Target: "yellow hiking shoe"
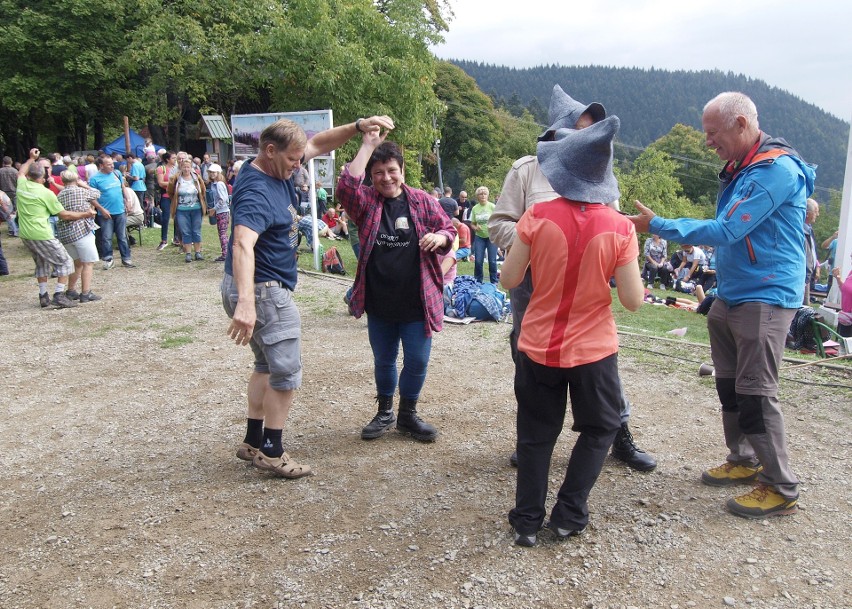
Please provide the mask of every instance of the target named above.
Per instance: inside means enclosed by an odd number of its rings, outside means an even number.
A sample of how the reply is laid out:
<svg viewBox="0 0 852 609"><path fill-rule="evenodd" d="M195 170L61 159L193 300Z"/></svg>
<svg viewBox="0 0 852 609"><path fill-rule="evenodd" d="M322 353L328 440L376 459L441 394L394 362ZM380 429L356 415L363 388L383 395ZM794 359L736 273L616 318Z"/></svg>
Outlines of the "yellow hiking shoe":
<svg viewBox="0 0 852 609"><path fill-rule="evenodd" d="M701 479L703 483L712 486L729 486L737 484L749 484L756 480L759 473L763 469L762 465L751 466L747 465L743 465L731 462L726 462L720 466L707 470L702 473Z"/></svg>
<svg viewBox="0 0 852 609"><path fill-rule="evenodd" d="M741 517L753 519L761 519L767 517L794 514L797 510L797 498L789 499L781 495L772 487L759 483L750 493L731 499L727 503L728 510L733 514Z"/></svg>

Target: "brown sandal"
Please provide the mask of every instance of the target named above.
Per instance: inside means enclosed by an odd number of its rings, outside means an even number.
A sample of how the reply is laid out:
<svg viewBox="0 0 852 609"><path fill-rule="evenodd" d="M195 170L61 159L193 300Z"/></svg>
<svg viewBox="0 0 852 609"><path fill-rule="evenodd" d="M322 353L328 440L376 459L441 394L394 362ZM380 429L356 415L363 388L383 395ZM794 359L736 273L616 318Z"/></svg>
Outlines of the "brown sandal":
<svg viewBox="0 0 852 609"><path fill-rule="evenodd" d="M269 457L259 450L253 460L253 465L259 469L269 472L276 476L290 479L294 479L314 475L310 466L299 464L292 460L288 454L284 453L278 458Z"/></svg>
<svg viewBox="0 0 852 609"><path fill-rule="evenodd" d="M237 450L236 455L239 459L246 461L252 461L259 451L259 449L251 446L250 444L244 442L239 446Z"/></svg>

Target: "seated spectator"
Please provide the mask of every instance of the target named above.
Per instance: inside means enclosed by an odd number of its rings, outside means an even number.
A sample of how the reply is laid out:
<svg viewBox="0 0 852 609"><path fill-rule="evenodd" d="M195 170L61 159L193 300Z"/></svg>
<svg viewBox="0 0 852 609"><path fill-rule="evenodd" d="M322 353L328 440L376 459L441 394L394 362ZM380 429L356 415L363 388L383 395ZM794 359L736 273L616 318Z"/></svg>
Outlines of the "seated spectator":
<svg viewBox="0 0 852 609"><path fill-rule="evenodd" d="M331 233L342 239L348 239L349 235L346 222L339 216L335 207L331 207L326 210L322 217L322 220L328 227Z"/></svg>
<svg viewBox="0 0 852 609"><path fill-rule="evenodd" d="M701 272L701 277L700 284L705 292L716 286L716 261L714 248L710 246L701 246L701 250L704 252L705 260L700 268Z"/></svg>
<svg viewBox="0 0 852 609"><path fill-rule="evenodd" d="M680 265L674 268L672 275L675 280L699 282L701 279L701 266L705 260L704 252L701 249L690 244L682 244L681 247L682 252Z"/></svg>
<svg viewBox="0 0 852 609"><path fill-rule="evenodd" d="M844 337L852 337L852 270L847 276L845 280L841 279L841 271L839 267L835 267L832 271L832 275L837 281L841 296L841 309L838 314L837 333Z"/></svg>
<svg viewBox="0 0 852 609"><path fill-rule="evenodd" d="M313 242L312 219L310 215L298 217L297 225L299 236L299 244L303 235L306 239L309 250L313 251ZM317 229L319 237L323 237L332 240L343 239L336 236L330 230L327 224L322 219L317 219Z"/></svg>
<svg viewBox="0 0 852 609"><path fill-rule="evenodd" d="M668 268L666 259L667 253L667 242L655 234L645 241L643 252L644 256L644 264L642 272L642 277L648 287L653 287L655 280L659 278L661 288L665 288L671 275L671 269Z"/></svg>
<svg viewBox="0 0 852 609"><path fill-rule="evenodd" d="M471 236L470 229L458 217L454 217L452 220L458 234L458 248L455 254L456 260L462 260L467 261L471 253Z"/></svg>
<svg viewBox="0 0 852 609"><path fill-rule="evenodd" d="M130 229L142 226L144 223L144 212L139 197L133 189L125 185L122 189L126 214L126 229ZM135 244L135 240L131 237L130 242L131 246Z"/></svg>

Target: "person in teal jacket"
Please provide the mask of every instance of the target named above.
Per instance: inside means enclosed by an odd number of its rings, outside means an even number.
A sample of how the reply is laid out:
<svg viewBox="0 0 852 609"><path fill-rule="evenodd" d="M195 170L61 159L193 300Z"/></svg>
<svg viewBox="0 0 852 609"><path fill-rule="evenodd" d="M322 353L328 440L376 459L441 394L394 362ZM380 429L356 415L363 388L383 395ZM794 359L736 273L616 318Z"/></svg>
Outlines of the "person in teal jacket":
<svg viewBox="0 0 852 609"><path fill-rule="evenodd" d="M779 369L788 328L803 299L805 271L804 224L807 198L813 193L815 172L784 139L773 138L760 131L754 102L742 93L727 92L719 95L705 105L702 121L707 143L726 164L719 176L720 184L715 218L707 220L663 219L637 201L640 214L632 217L638 232L651 232L680 243L700 243L716 246L717 296L707 316L717 391L722 407L723 430L729 453L725 463L702 473L702 482L713 486L758 483L750 493L728 500L727 507L733 514L754 519L796 512L799 482L790 468L783 419L777 397Z"/></svg>

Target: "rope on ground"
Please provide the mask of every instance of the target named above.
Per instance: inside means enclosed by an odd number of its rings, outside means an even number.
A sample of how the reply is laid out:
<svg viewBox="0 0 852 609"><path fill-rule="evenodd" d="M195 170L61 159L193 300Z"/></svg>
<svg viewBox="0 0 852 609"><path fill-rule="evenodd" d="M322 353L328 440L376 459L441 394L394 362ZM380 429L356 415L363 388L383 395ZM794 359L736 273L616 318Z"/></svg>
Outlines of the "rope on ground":
<svg viewBox="0 0 852 609"><path fill-rule="evenodd" d="M805 361L784 356L783 361L797 364L783 367L781 371L791 370L808 366L818 366L847 373L852 373L852 367L832 364L823 360ZM709 345L636 333L618 331L620 335L636 338L646 339L651 338L655 341L661 341L680 345L705 349L709 350ZM620 349L625 349L644 352L677 360L701 364L706 363L700 360L686 359L680 355L675 355L646 348L627 345L620 345ZM852 390L852 385L829 383L823 383L815 381L797 379L779 376L781 379L806 385L845 389ZM842 358L852 357L851 355Z"/></svg>
<svg viewBox="0 0 852 609"><path fill-rule="evenodd" d="M341 276L333 274L314 271L300 268L298 272L313 277L333 281L338 283L350 285L353 281L353 278L348 276Z"/></svg>

